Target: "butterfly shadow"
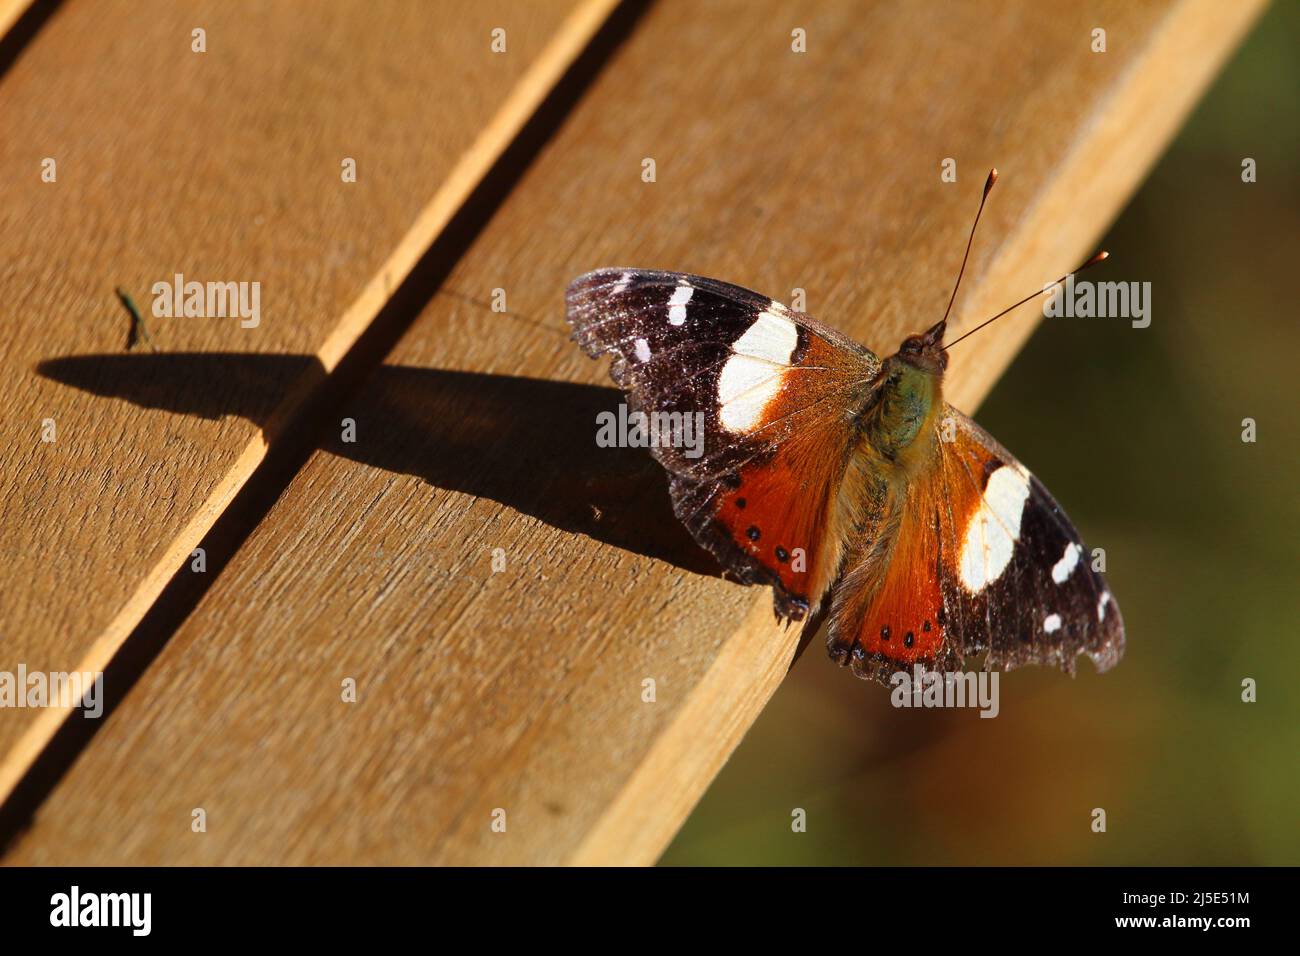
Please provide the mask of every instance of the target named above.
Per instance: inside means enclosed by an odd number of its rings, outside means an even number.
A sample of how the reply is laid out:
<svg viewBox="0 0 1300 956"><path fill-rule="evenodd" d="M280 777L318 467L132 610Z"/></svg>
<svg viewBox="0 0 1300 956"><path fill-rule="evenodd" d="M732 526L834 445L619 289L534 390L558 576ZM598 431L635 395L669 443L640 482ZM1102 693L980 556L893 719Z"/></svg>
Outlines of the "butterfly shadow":
<svg viewBox="0 0 1300 956"><path fill-rule="evenodd" d="M139 406L212 419L236 414L263 428L272 444L285 440L310 441L314 448L376 468L419 477L434 487L490 499L566 532L578 534L700 574L717 576L722 573L714 557L697 544L673 514L666 474L646 449L597 446L597 414L616 410L624 395L612 388L509 376L392 365L377 366L363 387L339 406L338 416L355 420L355 440L345 442L341 426L308 417L320 433L304 437L301 424L280 422L276 410L294 388L325 377L315 356L235 353L134 353L64 357L44 361L36 369L42 376L104 397L124 400Z"/></svg>

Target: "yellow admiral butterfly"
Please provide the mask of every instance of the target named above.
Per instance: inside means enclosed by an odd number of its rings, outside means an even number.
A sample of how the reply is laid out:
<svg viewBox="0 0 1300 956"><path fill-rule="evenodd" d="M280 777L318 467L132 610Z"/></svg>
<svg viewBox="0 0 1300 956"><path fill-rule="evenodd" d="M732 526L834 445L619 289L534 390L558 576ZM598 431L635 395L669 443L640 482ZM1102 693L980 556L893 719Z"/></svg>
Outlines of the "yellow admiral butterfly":
<svg viewBox="0 0 1300 956"><path fill-rule="evenodd" d="M958 669L967 656L986 651L985 668L1006 669L1029 663L1052 663L1073 674L1076 656L1086 653L1101 672L1116 664L1124 649L1124 628L1116 602L1069 520L1040 482L978 425L944 401L941 386L948 359L944 338L947 316L927 331L905 338L896 354L883 359L829 327L747 289L690 274L605 268L577 278L567 290L567 309L574 340L592 357L612 353L611 378L627 392L633 412L704 414L704 453L659 442L653 452L669 472L675 514L740 582L772 585L778 619L827 621L829 653L858 676L882 681L901 668ZM997 176L994 169L985 187L980 211Z"/></svg>

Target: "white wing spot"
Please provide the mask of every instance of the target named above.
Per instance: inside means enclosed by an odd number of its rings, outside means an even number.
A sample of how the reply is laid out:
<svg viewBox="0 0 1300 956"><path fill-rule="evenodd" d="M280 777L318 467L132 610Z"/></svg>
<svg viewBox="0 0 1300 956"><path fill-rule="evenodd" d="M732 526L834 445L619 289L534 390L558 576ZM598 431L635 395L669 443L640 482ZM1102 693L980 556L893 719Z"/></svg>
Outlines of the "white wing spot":
<svg viewBox="0 0 1300 956"><path fill-rule="evenodd" d="M765 310L732 345L733 355L722 368L718 383L719 418L724 428L734 433L751 430L763 422L766 406L780 393L784 375L798 343L798 332L793 322Z"/></svg>
<svg viewBox="0 0 1300 956"><path fill-rule="evenodd" d="M669 323L677 327L684 324L686 317L686 307L693 295L694 288L686 284L682 284L677 286L669 300Z"/></svg>
<svg viewBox="0 0 1300 956"><path fill-rule="evenodd" d="M1030 492L1028 476L1023 469L1000 466L990 475L979 506L967 527L959 559L959 578L968 592L976 593L998 578L1010 562L1019 536L1024 506Z"/></svg>
<svg viewBox="0 0 1300 956"><path fill-rule="evenodd" d="M1051 634L1060 628L1062 623L1061 617L1054 613L1049 615L1044 619L1043 626L1045 632Z"/></svg>
<svg viewBox="0 0 1300 956"><path fill-rule="evenodd" d="M763 422L765 406L780 393L784 369L774 369L770 363L744 355L738 355L729 359L723 369L718 383L719 417L724 427L733 433L750 431Z"/></svg>
<svg viewBox="0 0 1300 956"><path fill-rule="evenodd" d="M1106 608L1111 599L1111 595L1109 591L1103 591L1098 602L1097 608L1098 622L1104 621L1106 614Z"/></svg>
<svg viewBox="0 0 1300 956"><path fill-rule="evenodd" d="M639 362L644 363L648 362L651 356L651 352L647 340L643 338L637 338L634 344L634 352L636 357Z"/></svg>
<svg viewBox="0 0 1300 956"><path fill-rule="evenodd" d="M624 271L620 276L619 280L614 286L612 290L613 294L621 294L629 285L633 274L629 271Z"/></svg>
<svg viewBox="0 0 1300 956"><path fill-rule="evenodd" d="M1052 580L1058 584L1064 583L1069 577L1078 563L1081 552L1081 548L1075 542L1069 542L1066 546L1063 556L1051 569Z"/></svg>
<svg viewBox="0 0 1300 956"><path fill-rule="evenodd" d="M750 356L780 365L788 365L798 342L797 328L793 322L769 310L761 313L745 332L732 345L732 351L737 354Z"/></svg>

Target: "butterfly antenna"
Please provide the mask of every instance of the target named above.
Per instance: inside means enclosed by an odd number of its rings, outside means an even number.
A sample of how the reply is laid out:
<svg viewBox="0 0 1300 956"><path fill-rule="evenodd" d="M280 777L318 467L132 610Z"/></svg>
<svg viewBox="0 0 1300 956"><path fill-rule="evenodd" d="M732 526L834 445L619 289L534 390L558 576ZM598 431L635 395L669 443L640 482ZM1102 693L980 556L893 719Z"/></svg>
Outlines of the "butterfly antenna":
<svg viewBox="0 0 1300 956"><path fill-rule="evenodd" d="M1003 310L991 318L942 347L946 350L998 319L1015 309L1066 280L1069 276L1101 262L1109 258L1109 253L1103 250L1097 253L1075 270L1062 276L1044 288L1034 292Z"/></svg>
<svg viewBox="0 0 1300 956"><path fill-rule="evenodd" d="M936 327L942 326L947 320L953 306L968 259L972 247L974 234L988 196L997 179L998 174L996 168L992 168L986 181L981 200L976 216L971 228L961 266L948 306L941 321Z"/></svg>

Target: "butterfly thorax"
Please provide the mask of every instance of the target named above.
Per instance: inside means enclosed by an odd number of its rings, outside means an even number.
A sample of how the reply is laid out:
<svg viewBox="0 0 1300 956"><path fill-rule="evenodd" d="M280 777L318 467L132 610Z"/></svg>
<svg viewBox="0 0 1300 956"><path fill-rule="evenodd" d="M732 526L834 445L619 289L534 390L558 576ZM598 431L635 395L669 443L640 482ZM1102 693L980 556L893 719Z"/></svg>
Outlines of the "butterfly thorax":
<svg viewBox="0 0 1300 956"><path fill-rule="evenodd" d="M897 473L897 478L907 478L926 462L932 444L926 438L933 433L936 414L942 406L942 369L925 367L900 354L885 359L871 400L857 418L863 441L862 453L878 460L883 468Z"/></svg>

